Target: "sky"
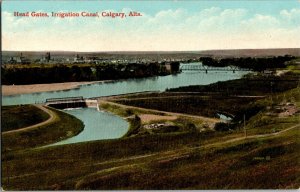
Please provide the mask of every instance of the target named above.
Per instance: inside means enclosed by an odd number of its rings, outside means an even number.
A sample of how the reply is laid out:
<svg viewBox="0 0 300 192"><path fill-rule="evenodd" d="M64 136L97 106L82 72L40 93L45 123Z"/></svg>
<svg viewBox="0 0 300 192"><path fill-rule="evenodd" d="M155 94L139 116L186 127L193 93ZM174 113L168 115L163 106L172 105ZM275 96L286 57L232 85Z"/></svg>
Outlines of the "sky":
<svg viewBox="0 0 300 192"><path fill-rule="evenodd" d="M79 51L84 52L95 51L191 51L221 49L290 48L300 48L300 0L249 0L245 1L239 0L230 1L220 0L188 0L184 1L176 0L153 1L147 0L91 1L87 0L75 1L70 0L66 1L2 0L2 49L18 51ZM127 14L131 11L141 12L142 17L110 18L105 17L89 18L85 17L67 18L51 17L51 12L98 12L122 12ZM14 17L14 12L47 12L50 17L46 18L22 17Z"/></svg>

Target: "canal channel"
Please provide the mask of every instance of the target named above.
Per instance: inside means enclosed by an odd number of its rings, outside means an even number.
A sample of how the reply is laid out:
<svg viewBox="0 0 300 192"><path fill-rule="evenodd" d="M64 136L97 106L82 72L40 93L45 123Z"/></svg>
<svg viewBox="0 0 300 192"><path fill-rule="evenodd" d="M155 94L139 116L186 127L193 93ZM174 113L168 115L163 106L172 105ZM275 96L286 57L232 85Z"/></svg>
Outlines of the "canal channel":
<svg viewBox="0 0 300 192"><path fill-rule="evenodd" d="M164 91L170 88L176 88L181 86L196 85L205 85L221 81L225 81L234 79L238 79L250 72L244 71L237 71L234 73L231 71L212 71L207 73L203 71L182 71L184 72L172 75L135 79L131 79L103 82L81 86L78 88L69 90L46 92L8 96L2 96L2 105L8 105L31 104L43 102L48 98L75 97L80 96L87 98L122 94L147 91ZM122 118L109 113L92 108L79 108L81 109L68 110L64 110L65 112L75 116L84 122L85 127L83 131L78 135L55 144L64 144L73 143L96 140L111 139L119 138L127 132L128 127L128 123ZM192 63L192 64L199 65L199 63Z"/></svg>

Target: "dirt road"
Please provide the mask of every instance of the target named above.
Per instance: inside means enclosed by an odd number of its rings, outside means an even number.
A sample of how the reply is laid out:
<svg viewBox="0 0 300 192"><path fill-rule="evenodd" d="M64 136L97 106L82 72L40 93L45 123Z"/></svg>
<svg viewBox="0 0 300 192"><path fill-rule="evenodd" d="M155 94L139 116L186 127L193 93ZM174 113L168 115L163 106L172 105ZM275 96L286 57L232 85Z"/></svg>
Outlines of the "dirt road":
<svg viewBox="0 0 300 192"><path fill-rule="evenodd" d="M106 100L101 99L100 101L99 99L99 103L102 102L117 106L121 107L122 108L128 108L152 112L155 113L163 113L164 115L171 116L178 116L194 118L199 119L208 124L209 127L212 128L214 127L215 123L221 122L221 120L216 118L212 118L201 116L194 115L190 115L182 113L169 112L165 111L161 111L152 109L148 109L139 107L125 105L108 101Z"/></svg>
<svg viewBox="0 0 300 192"><path fill-rule="evenodd" d="M49 116L50 117L46 120L37 124L36 124L22 128L14 130L6 131L7 132L2 132L2 135L6 135L7 134L19 132L26 131L37 128L38 127L51 123L55 121L59 118L54 112L48 109L41 105L33 105L47 113Z"/></svg>

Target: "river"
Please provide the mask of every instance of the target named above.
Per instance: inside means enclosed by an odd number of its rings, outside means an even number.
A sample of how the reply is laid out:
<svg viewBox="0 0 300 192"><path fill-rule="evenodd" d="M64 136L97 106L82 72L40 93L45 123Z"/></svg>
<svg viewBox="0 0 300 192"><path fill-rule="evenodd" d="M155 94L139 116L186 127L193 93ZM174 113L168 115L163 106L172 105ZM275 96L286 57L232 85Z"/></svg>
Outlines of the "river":
<svg viewBox="0 0 300 192"><path fill-rule="evenodd" d="M103 82L81 86L76 89L60 91L47 92L15 95L11 96L2 96L2 105L33 104L43 102L48 98L83 96L85 98L114 95L146 91L164 91L169 88L176 88L181 86L196 85L205 85L220 81L225 81L234 79L238 79L250 72L241 71L217 72L210 71L206 73L202 71L188 71L173 75L135 79L130 79L107 82ZM64 111L75 116L83 121L85 125L84 131L82 131L79 135L61 142L58 144L63 144L87 141L103 139L108 139L119 138L127 132L128 124L126 121L119 117L105 112L97 112L96 109L78 109L74 110ZM191 65L199 65L199 63L191 63Z"/></svg>

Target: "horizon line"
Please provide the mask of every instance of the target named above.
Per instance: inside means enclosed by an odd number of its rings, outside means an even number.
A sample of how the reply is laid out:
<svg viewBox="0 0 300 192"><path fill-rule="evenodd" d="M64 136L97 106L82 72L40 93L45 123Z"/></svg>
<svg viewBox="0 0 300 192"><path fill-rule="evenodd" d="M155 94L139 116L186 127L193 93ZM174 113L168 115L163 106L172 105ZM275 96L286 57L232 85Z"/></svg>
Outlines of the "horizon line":
<svg viewBox="0 0 300 192"><path fill-rule="evenodd" d="M231 51L238 50L256 50L281 49L300 49L300 47L282 47L280 48L238 48L220 49L213 49L195 50L157 50L137 51L133 50L123 51L85 51L65 50L1 50L1 52L68 52L85 53L111 53L130 52L194 52L213 51L228 51L233 50Z"/></svg>

